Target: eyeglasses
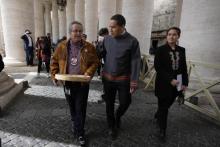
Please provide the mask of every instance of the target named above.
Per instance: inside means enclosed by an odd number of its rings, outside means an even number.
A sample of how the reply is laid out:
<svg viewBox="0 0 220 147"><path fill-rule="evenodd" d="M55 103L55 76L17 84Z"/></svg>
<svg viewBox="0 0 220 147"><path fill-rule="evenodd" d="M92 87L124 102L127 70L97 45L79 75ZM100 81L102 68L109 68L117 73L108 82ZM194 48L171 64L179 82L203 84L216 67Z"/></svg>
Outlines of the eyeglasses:
<svg viewBox="0 0 220 147"><path fill-rule="evenodd" d="M82 33L84 31L80 30L73 30L70 32L77 33Z"/></svg>

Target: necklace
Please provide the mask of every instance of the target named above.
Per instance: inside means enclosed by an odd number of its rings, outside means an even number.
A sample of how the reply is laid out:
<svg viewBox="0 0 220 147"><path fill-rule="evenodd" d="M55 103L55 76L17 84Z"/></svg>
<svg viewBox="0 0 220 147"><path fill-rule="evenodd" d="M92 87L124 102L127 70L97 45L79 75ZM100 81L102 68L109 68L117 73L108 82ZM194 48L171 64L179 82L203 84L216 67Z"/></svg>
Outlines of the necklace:
<svg viewBox="0 0 220 147"><path fill-rule="evenodd" d="M78 60L77 57L72 57L71 60L71 65L76 66L78 64Z"/></svg>
<svg viewBox="0 0 220 147"><path fill-rule="evenodd" d="M77 58L79 50L78 47L72 47L74 48L71 47L72 50L73 48L72 53L73 57L71 59L71 65L76 66L78 63L78 59ZM71 46L73 46L72 44Z"/></svg>

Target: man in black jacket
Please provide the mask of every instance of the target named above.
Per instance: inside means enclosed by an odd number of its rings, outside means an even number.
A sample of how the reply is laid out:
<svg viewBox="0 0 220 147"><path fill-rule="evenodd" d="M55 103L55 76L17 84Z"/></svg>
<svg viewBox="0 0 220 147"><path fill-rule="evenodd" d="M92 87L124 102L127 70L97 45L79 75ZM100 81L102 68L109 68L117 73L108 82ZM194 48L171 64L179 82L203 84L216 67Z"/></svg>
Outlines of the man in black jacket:
<svg viewBox="0 0 220 147"><path fill-rule="evenodd" d="M1 54L0 55L0 72L3 70L4 66L4 64Z"/></svg>
<svg viewBox="0 0 220 147"><path fill-rule="evenodd" d="M103 41L103 46L105 54L105 62L103 72L104 85L106 108L108 127L109 125L109 133L113 139L117 136L117 129L120 128L121 118L128 108L131 102L131 95L136 91L140 68L140 51L139 44L138 40L126 31L125 27L126 21L124 17L119 14L115 14L117 15L112 16L109 24L110 30L110 36L106 36ZM119 96L119 106L115 115L114 110L114 104L117 91Z"/></svg>
<svg viewBox="0 0 220 147"><path fill-rule="evenodd" d="M101 28L98 33L98 38L96 46L96 49L98 57L101 63L98 68L97 71L99 77L101 74L101 68L105 67L104 66L103 51L103 40L105 36L109 35L109 33L108 28Z"/></svg>
<svg viewBox="0 0 220 147"><path fill-rule="evenodd" d="M30 34L31 34L30 30L25 30L25 34L21 36L21 40L22 38L24 42L24 48L26 55L26 62L28 67L29 65L32 66L33 64L34 51L33 51L34 49L32 36L31 38Z"/></svg>

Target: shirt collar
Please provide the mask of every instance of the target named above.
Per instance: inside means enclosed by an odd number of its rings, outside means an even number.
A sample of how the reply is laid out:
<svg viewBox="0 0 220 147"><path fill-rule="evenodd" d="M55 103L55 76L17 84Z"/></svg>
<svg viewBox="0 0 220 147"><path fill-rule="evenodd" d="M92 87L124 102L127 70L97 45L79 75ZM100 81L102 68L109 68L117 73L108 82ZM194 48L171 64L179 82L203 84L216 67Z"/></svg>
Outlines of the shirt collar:
<svg viewBox="0 0 220 147"><path fill-rule="evenodd" d="M81 41L74 43L71 39L70 41L70 45L74 47L81 47L83 45L82 41Z"/></svg>
<svg viewBox="0 0 220 147"><path fill-rule="evenodd" d="M126 30L125 30L120 34L123 35L126 33Z"/></svg>

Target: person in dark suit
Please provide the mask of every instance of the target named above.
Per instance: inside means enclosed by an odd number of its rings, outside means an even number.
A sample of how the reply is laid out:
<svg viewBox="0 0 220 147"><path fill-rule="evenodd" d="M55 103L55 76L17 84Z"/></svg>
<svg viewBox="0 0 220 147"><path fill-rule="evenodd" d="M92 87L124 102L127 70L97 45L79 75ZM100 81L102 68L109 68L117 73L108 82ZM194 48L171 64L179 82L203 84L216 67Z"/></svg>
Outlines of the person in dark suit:
<svg viewBox="0 0 220 147"><path fill-rule="evenodd" d="M3 59L0 53L0 73L4 68L4 64Z"/></svg>
<svg viewBox="0 0 220 147"><path fill-rule="evenodd" d="M109 35L109 33L108 28L101 28L98 33L98 37L96 45L96 48L97 54L99 58L101 64L99 66L97 70L98 75L100 78L101 72L101 68L105 67L104 66L104 61L103 57L104 59L103 55L104 57L103 52L103 41L105 36Z"/></svg>
<svg viewBox="0 0 220 147"><path fill-rule="evenodd" d="M23 34L21 37L21 38L24 42L24 48L26 55L26 60L27 66L33 66L34 49L33 40L30 34L31 34L30 30L25 30L24 36Z"/></svg>
<svg viewBox="0 0 220 147"><path fill-rule="evenodd" d="M159 140L165 142L166 140L166 134L167 122L168 110L170 107L174 102L176 97L184 91L185 91L187 86L188 86L188 78L186 60L185 52L185 48L182 47L177 45L178 39L180 38L181 30L176 27L172 27L168 29L166 39L167 39L167 43L156 50L156 56L155 54L154 64L156 72L155 90L155 94L158 98L158 108L155 117L159 126L160 130L158 134ZM181 75L180 76L182 80L177 81L177 75ZM177 89L177 86L180 86L180 89Z"/></svg>

